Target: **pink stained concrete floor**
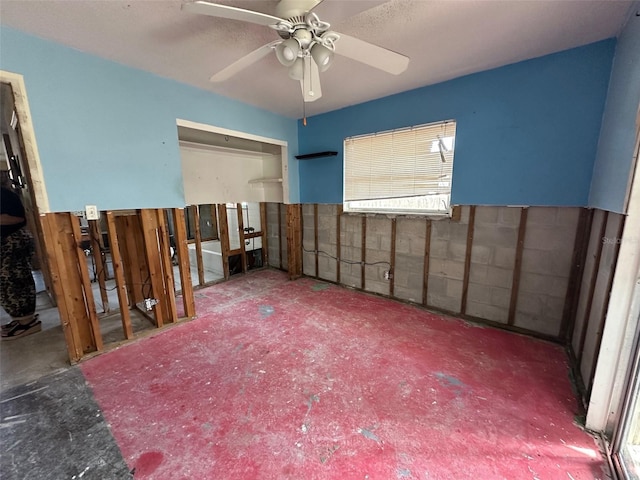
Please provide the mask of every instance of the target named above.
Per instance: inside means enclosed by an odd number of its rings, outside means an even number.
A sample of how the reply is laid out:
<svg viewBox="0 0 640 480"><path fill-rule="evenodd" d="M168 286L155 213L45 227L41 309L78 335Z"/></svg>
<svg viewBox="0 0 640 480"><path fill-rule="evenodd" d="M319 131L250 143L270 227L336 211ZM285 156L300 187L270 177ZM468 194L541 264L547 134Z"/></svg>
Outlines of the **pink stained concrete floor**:
<svg viewBox="0 0 640 480"><path fill-rule="evenodd" d="M593 438L573 424L578 405L570 386L566 359L562 347L496 329L477 327L412 306L304 278L290 283L282 273L268 269L196 292L198 319L84 362L81 366L128 465L136 470L135 479L541 479L604 479L604 464Z"/></svg>

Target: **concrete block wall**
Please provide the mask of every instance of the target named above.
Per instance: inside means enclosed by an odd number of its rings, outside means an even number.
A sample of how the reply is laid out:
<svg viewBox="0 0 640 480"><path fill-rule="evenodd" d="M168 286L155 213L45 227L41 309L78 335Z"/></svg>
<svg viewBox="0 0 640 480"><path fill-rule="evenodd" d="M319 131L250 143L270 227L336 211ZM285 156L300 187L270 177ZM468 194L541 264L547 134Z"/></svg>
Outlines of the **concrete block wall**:
<svg viewBox="0 0 640 480"><path fill-rule="evenodd" d="M359 215L353 215L343 214L341 220L340 243L341 246L340 251L341 264L340 269L340 283L351 287L362 288L361 274L362 244L362 217Z"/></svg>
<svg viewBox="0 0 640 480"><path fill-rule="evenodd" d="M453 221L449 219L436 220L432 221L431 234L429 249L429 265L427 289L427 305L459 314L461 308L463 285L470 207L463 206L460 221Z"/></svg>
<svg viewBox="0 0 640 480"><path fill-rule="evenodd" d="M527 207L525 233L520 254L519 289L516 295L513 316L509 317L518 252L518 236L523 209L519 207L475 206L470 250L467 254L472 206L462 206L459 219L427 219L423 217L347 214L338 215L339 205L317 205L317 233L315 229L315 205L303 205L303 273L307 275L415 303L452 314L506 324L522 330L557 338L563 325L569 280L574 271L573 254L581 208ZM362 235L363 217L366 222L364 284L362 280ZM318 239L318 271L316 271L315 234ZM392 248L392 227L395 220L395 253ZM466 277L468 281L466 289L466 310L462 311ZM384 277L393 263L392 281ZM428 264L427 282L425 286L425 263ZM273 214L270 206L268 210L271 226ZM271 252L278 241L270 241ZM339 252L337 227L340 221ZM341 259L338 277L338 253Z"/></svg>
<svg viewBox="0 0 640 480"><path fill-rule="evenodd" d="M318 269L323 279L335 282L337 281L337 245L336 241L337 235L337 223L338 219L337 215L338 209L338 205L318 205L318 248L320 252L318 259L319 268Z"/></svg>
<svg viewBox="0 0 640 480"><path fill-rule="evenodd" d="M521 209L506 207L477 207L475 216L466 311L468 315L486 319L501 323L508 323L509 309L510 305L521 214Z"/></svg>
<svg viewBox="0 0 640 480"><path fill-rule="evenodd" d="M515 321L514 325L527 329L555 336L559 335L572 265L572 257L580 212L579 208L532 207L528 209L527 225L525 238Z"/></svg>
<svg viewBox="0 0 640 480"><path fill-rule="evenodd" d="M390 281L384 278L385 271L390 271L391 267L391 244L392 222L391 218L383 215L371 215L366 217L366 251L365 284L364 288L368 291L385 295L390 295Z"/></svg>
<svg viewBox="0 0 640 480"><path fill-rule="evenodd" d="M416 303L422 303L423 295L425 252L425 244L427 223L424 219L417 217L398 217L396 223L396 242L394 280L394 296L401 299Z"/></svg>
<svg viewBox="0 0 640 480"><path fill-rule="evenodd" d="M302 256L303 274L309 276L317 276L315 261L315 217L314 210L315 208L313 204L302 204L302 228L303 236L302 241L303 249Z"/></svg>

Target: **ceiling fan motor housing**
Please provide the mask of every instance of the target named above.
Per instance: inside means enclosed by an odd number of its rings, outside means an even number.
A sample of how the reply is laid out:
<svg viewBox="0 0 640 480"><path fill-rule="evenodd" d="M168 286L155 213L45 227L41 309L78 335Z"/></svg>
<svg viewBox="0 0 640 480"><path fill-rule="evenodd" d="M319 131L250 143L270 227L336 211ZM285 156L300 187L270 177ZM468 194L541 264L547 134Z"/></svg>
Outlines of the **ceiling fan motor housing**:
<svg viewBox="0 0 640 480"><path fill-rule="evenodd" d="M289 20L292 23L304 23L305 14L319 3L317 0L280 0L276 7L275 14L278 17Z"/></svg>

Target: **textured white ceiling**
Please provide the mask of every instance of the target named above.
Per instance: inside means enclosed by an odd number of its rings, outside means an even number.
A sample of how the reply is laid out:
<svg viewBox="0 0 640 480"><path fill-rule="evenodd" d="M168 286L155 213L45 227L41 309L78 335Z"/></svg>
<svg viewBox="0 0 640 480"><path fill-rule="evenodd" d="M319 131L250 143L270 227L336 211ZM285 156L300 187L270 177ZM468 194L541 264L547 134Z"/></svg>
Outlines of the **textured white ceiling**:
<svg viewBox="0 0 640 480"><path fill-rule="evenodd" d="M330 23L332 29L393 50L412 58L407 71L398 77L336 55L333 66L321 75L323 98L306 105L306 115L321 113L476 72L540 56L616 36L624 21L632 2L619 0L510 0L445 0L392 0L354 15L350 13L380 2L368 0L326 0L316 10L321 19ZM208 81L210 76L256 48L279 38L271 28L247 23L191 14L181 10L182 0L0 0L0 21L13 28L127 65L249 103L294 118L302 117L302 101L299 83L289 79L286 68L280 65L274 55L269 55L226 82L214 85ZM277 2L270 0L226 0L218 2L274 15Z"/></svg>

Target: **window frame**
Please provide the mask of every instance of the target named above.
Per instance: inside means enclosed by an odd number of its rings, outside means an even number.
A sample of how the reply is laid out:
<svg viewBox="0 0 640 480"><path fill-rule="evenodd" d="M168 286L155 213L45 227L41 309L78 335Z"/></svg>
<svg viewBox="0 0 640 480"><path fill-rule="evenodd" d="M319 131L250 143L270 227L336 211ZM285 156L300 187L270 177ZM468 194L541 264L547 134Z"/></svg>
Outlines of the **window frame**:
<svg viewBox="0 0 640 480"><path fill-rule="evenodd" d="M454 206L451 202L451 197L453 182L454 157L457 132L457 121L452 118L446 120L375 132L351 136L343 139L343 211L348 214L418 216L439 218L452 216ZM383 135L387 136L420 129L427 131L436 128L442 128L442 138L436 134L436 138L440 140L452 136L451 148L443 151L446 146L441 141L437 151L433 150L433 146L428 150L423 150L421 154L439 153L444 162L445 154L450 160L451 164L448 175L448 192L432 194L432 200L435 204L445 198L447 202L447 207L434 209L430 208L404 208L400 206L353 206L352 203L363 202L370 202L399 201L403 198L425 199L431 195L427 193L423 194L392 197L383 197L358 200L354 199L347 199L348 186L347 181L348 174L347 155L349 141L360 139L368 139ZM395 146L392 138L391 142L394 156L396 156ZM435 140L425 139L424 142L433 144ZM415 150L413 156L414 161L419 157ZM453 128L452 135L448 135L447 130ZM413 171L414 179L416 174L415 166ZM369 189L372 185L370 176L369 183ZM428 166L424 170L428 171L432 167ZM414 145L421 143L414 140ZM433 159L428 164L433 165Z"/></svg>

